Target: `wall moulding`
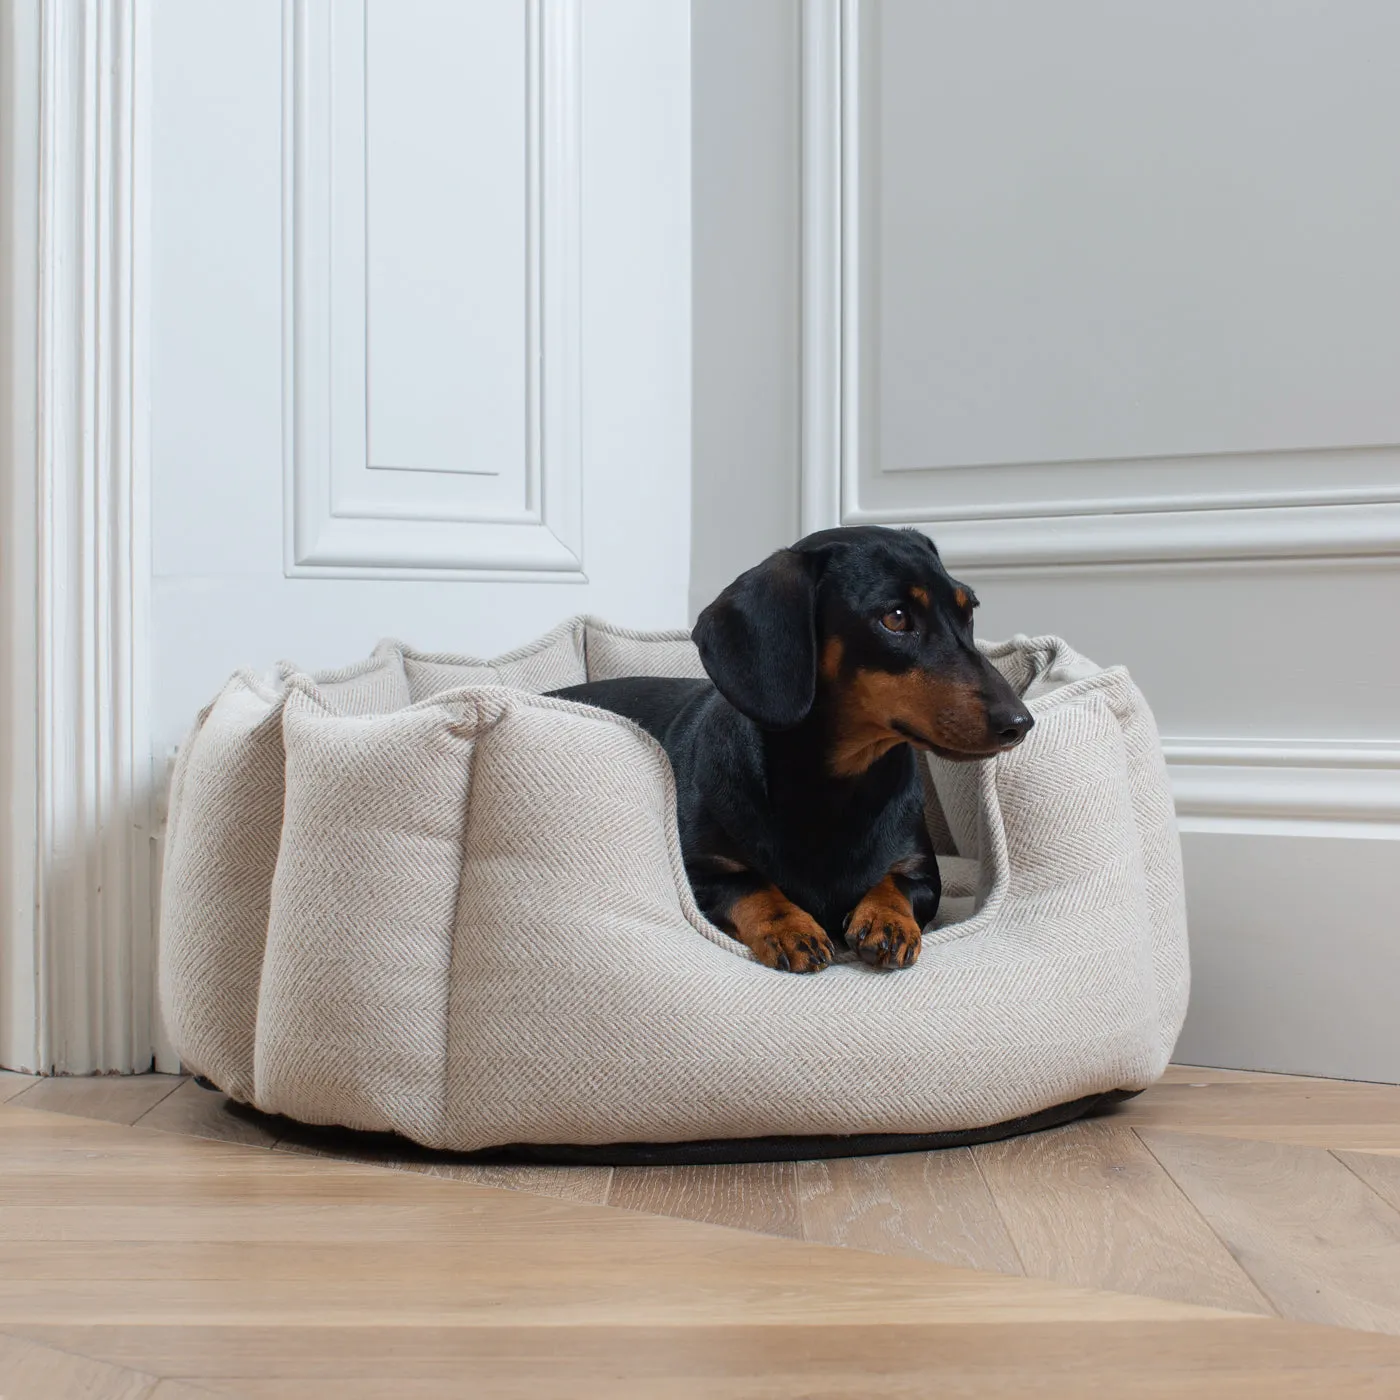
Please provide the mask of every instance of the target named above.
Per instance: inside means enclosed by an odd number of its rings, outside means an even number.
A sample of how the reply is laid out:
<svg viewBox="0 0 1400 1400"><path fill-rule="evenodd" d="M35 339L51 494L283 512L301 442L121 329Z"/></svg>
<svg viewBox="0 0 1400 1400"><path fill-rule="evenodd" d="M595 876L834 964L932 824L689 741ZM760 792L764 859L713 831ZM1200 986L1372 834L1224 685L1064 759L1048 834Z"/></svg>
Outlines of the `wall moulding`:
<svg viewBox="0 0 1400 1400"><path fill-rule="evenodd" d="M498 473L411 463L390 470L369 461L366 423L368 343L366 233L365 0L334 6L283 0L284 163L284 570L287 576L583 582L580 347L580 0L529 0L524 8L527 274L524 298L525 350L521 363L527 417L523 488L517 501L471 496ZM365 353L351 356L329 333L332 322L363 335ZM346 190L359 202L354 220L339 215ZM427 505L420 497L425 474L439 478Z"/></svg>
<svg viewBox="0 0 1400 1400"><path fill-rule="evenodd" d="M7 230L0 270L9 296L4 351L11 367L27 356L30 393L12 400L13 426L0 445L14 490L4 501L6 535L27 529L36 547L15 554L5 588L6 738L28 730L35 759L23 768L0 760L0 781L11 820L0 831L26 899L5 902L0 930L6 975L0 1041L5 1066L47 1073L131 1072L151 1067L154 1044L147 613L149 564L145 398L145 256L146 7L135 0L46 0L7 7L8 35L38 80L13 85L5 121Z"/></svg>
<svg viewBox="0 0 1400 1400"><path fill-rule="evenodd" d="M843 512L842 523L911 524L936 537L942 550L958 567L1019 567L1243 561L1265 562L1272 559L1373 559L1400 556L1400 502L1371 505L1346 504L1223 510L1201 507L1192 510L1109 514L1061 514L1039 517L937 520L926 511L885 512L851 509Z"/></svg>
<svg viewBox="0 0 1400 1400"><path fill-rule="evenodd" d="M1178 814L1183 820L1229 818L1350 824L1388 824L1400 836L1400 744L1391 742L1313 741L1286 742L1259 740L1164 738L1163 743L1173 784Z"/></svg>
<svg viewBox="0 0 1400 1400"><path fill-rule="evenodd" d="M861 0L804 0L802 55L803 214L801 519L804 530L859 524L913 525L934 535L949 559L964 568L1043 568L1283 559L1386 559L1400 553L1400 444L1283 447L1270 451L1071 462L991 462L976 466L884 467L872 463L872 435L864 418L875 366L862 327L862 242L871 236L863 222L869 153L862 151L862 110L876 66L862 42L868 38L870 7ZM1125 493L1116 479L1108 489L1084 490L1082 481L1116 465L1133 465L1152 483L1139 494ZM1173 466L1188 470L1197 488L1161 487ZM940 487L940 480L961 479L960 495ZM1042 483L1008 491L1009 477Z"/></svg>

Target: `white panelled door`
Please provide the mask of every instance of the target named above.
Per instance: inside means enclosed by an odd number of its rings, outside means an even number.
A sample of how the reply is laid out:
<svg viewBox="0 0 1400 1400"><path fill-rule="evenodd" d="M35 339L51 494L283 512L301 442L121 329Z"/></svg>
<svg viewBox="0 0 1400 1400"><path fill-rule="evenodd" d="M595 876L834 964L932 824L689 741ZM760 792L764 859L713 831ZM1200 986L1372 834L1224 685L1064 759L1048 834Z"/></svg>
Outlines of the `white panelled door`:
<svg viewBox="0 0 1400 1400"><path fill-rule="evenodd" d="M287 656L309 667L353 661L386 634L426 648L488 654L525 642L568 614L588 610L637 627L685 624L689 557L689 114L687 5L677 0L272 0L247 6L160 0L152 24L152 739L157 758L170 754L195 710L235 665Z"/></svg>
<svg viewBox="0 0 1400 1400"><path fill-rule="evenodd" d="M41 78L7 93L6 172L17 201L0 246L6 281L33 294L33 259L43 278L30 345L39 349L37 417L17 425L13 451L39 486L13 506L16 529L50 543L23 566L40 615L36 682L25 676L20 706L42 716L38 765L24 766L21 729L3 726L0 783L40 811L37 885L7 901L0 1047L7 1065L78 1072L143 1068L151 1062L151 862L169 759L196 712L235 667L291 659L309 668L349 663L388 635L428 648L490 654L524 642L580 610L639 627L683 626L687 612L690 476L690 58L687 0L19 0L5 10L17 71ZM0 827L7 857L28 868L19 833Z"/></svg>
<svg viewBox="0 0 1400 1400"><path fill-rule="evenodd" d="M230 665L284 655L313 666L353 659L385 633L433 647L489 651L523 642L568 613L588 609L637 625L683 624L688 562L689 147L687 6L677 0L268 0L246 5L157 0L152 19L152 468L156 744L167 747Z"/></svg>

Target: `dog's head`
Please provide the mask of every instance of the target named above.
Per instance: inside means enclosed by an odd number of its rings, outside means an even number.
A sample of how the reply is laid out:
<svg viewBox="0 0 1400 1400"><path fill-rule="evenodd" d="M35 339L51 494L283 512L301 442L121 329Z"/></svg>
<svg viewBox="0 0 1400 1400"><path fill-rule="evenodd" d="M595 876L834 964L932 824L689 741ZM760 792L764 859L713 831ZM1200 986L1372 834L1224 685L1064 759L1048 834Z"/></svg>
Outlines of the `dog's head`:
<svg viewBox="0 0 1400 1400"><path fill-rule="evenodd" d="M977 601L971 590L949 576L932 541L918 531L866 526L827 530L809 536L744 573L702 612L693 633L706 669L720 692L735 708L764 727L786 730L817 714L829 730L829 762L834 772L851 776L864 770L893 747L906 742L946 758L968 760L988 757L1021 742L1034 723L1024 702L974 646L972 620Z"/></svg>

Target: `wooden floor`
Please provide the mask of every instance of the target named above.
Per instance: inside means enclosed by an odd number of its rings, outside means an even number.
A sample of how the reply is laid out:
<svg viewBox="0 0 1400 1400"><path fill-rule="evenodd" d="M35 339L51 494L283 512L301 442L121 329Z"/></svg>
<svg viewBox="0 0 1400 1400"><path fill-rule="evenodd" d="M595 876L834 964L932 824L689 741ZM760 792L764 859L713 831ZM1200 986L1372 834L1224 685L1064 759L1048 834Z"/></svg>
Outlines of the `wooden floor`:
<svg viewBox="0 0 1400 1400"><path fill-rule="evenodd" d="M700 1397L1073 1396L1400 1396L1400 1088L1174 1068L1163 1083L1107 1118L981 1148L823 1163L649 1169L482 1167L384 1145L329 1141L227 1110L221 1097L175 1077L38 1080L0 1074L0 1396L5 1400L173 1400L202 1395L391 1397Z"/></svg>

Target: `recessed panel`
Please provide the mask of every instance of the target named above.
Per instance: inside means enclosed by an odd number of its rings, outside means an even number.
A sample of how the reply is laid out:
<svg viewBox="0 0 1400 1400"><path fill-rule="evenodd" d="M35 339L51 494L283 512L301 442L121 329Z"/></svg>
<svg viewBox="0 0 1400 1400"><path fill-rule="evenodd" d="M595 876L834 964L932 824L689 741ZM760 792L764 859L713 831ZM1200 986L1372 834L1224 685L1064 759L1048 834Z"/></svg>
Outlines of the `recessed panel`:
<svg viewBox="0 0 1400 1400"><path fill-rule="evenodd" d="M365 134L367 401L368 465L373 468L511 476L520 505L527 453L529 123L527 5L518 0L367 0L365 8Z"/></svg>
<svg viewBox="0 0 1400 1400"><path fill-rule="evenodd" d="M579 10L573 0L455 3L438 0L298 0L284 12L291 73L284 148L288 371L286 398L291 415L289 569L457 577L471 572L575 574L579 561Z"/></svg>
<svg viewBox="0 0 1400 1400"><path fill-rule="evenodd" d="M1399 7L1388 0L1338 0L1325 4L1240 0L1133 3L1099 0L867 0L860 30L860 336L865 467L870 471L1185 457L1360 446L1400 442L1400 161ZM1132 478L1099 484L1091 495L1133 495ZM1026 481L1016 488L1022 500L1059 493ZM984 500L1004 495L984 479Z"/></svg>

